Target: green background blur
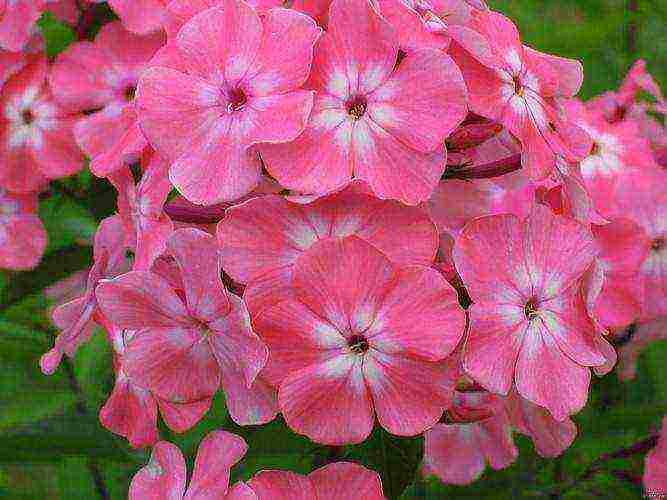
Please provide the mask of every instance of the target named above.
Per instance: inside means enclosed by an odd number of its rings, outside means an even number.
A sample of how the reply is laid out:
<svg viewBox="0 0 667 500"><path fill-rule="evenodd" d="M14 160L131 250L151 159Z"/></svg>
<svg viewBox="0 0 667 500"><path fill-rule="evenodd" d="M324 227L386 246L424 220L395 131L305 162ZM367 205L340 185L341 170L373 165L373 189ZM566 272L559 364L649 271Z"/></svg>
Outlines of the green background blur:
<svg viewBox="0 0 667 500"><path fill-rule="evenodd" d="M88 499L125 497L131 475L147 461L147 452L131 450L124 441L101 428L96 415L113 387L110 350L100 332L52 377L45 377L38 371L38 357L52 345L54 333L45 313L48 303L41 289L89 265L92 253L89 242L99 221L114 211L114 193L106 183L86 173L53 184L39 208L51 241L42 264L31 273L0 273L0 499ZM558 460L545 460L536 455L529 440L516 436L521 453L516 463L502 472L489 471L471 487L448 487L415 478L422 451L421 439L397 439L377 429L365 444L345 448L345 456L381 472L386 492L390 498L615 498L640 498L642 491L636 480L641 477L643 455L606 462L602 471L589 480L570 485L595 458L646 437L657 429L661 416L667 413L667 343L654 343L641 357L637 379L620 384L615 373L594 382L588 407L575 418L581 433L573 446ZM585 99L617 86L635 58L645 59L651 72L664 87L667 80L667 1L576 0L501 0L489 2L518 22L525 43L543 51L581 59L587 72L582 94ZM284 468L306 473L325 463L329 450L291 433L278 421L260 428L238 428L229 421L222 398L218 397L211 412L194 430L180 437L162 428L164 438L176 442L188 457L189 471L199 441L210 430L223 427L244 436L251 446L248 456L233 472L233 479L246 478L263 468ZM52 56L73 40L73 32L48 16L40 22Z"/></svg>

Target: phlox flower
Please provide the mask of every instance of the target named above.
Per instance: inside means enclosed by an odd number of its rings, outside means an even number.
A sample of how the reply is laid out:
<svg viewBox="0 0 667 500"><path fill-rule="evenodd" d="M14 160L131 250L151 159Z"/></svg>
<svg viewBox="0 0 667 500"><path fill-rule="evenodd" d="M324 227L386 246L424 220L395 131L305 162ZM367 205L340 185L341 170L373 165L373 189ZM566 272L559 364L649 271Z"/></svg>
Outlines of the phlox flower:
<svg viewBox="0 0 667 500"><path fill-rule="evenodd" d="M126 246L134 250L133 270L149 270L156 258L164 252L166 241L174 229L173 223L163 211L163 207L171 188L167 175L167 163L155 153L146 153L142 159L145 169L140 182L136 186L130 169L126 167L115 173L110 175L109 179L115 186L118 191L118 211L124 225L127 237Z"/></svg>
<svg viewBox="0 0 667 500"><path fill-rule="evenodd" d="M140 125L156 151L170 161L170 181L191 202L208 205L238 199L252 190L259 182L261 170L260 160L252 146L262 142L277 143L292 140L303 131L312 106L313 92L299 89L308 75L312 58L312 47L321 32L313 20L302 14L281 8L272 9L261 19L255 10L241 0L227 0L218 6L197 14L181 28L167 55L161 56L141 77L137 94L137 102Z"/></svg>
<svg viewBox="0 0 667 500"><path fill-rule="evenodd" d="M513 215L498 215L481 217L468 223L457 238L453 254L454 261L473 302L470 310L470 325L463 356L463 367L468 374L490 392L507 395L514 383L521 396L536 404L547 408L556 420L561 421L582 408L587 399L591 368L606 363L596 341L597 330L587 311L581 284L585 273L591 267L598 252L593 237L585 227L576 221L555 215L546 207L536 204L531 213L524 221Z"/></svg>
<svg viewBox="0 0 667 500"><path fill-rule="evenodd" d="M667 416L662 419L662 429L656 447L649 452L646 457L643 478L643 483L644 487L647 492L663 492L667 490Z"/></svg>
<svg viewBox="0 0 667 500"><path fill-rule="evenodd" d="M36 192L23 194L12 193L0 188L0 268L15 270L25 270L33 268L38 264L46 248L47 242L47 234L37 212L38 201Z"/></svg>
<svg viewBox="0 0 667 500"><path fill-rule="evenodd" d="M91 160L91 169L97 176L104 176L139 158L141 151L148 145L137 125L134 98L138 79L147 63L164 43L164 36L159 34L140 36L128 33L118 21L103 25L94 42L84 41L75 42L59 55L51 70L50 83L56 100L67 107L90 113L77 121L74 127L74 134L78 144Z"/></svg>
<svg viewBox="0 0 667 500"><path fill-rule="evenodd" d="M523 45L516 27L509 19L494 11L474 11L470 26L483 36L490 49L478 51L458 44L451 44L450 53L463 73L468 90L470 111L503 124L522 144L522 164L534 179L543 179L549 176L554 167L557 155L574 162L583 158L590 149L590 140L585 132L568 120L560 106L559 99L573 96L578 92L583 80L583 71L580 62L541 53Z"/></svg>
<svg viewBox="0 0 667 500"><path fill-rule="evenodd" d="M2 89L0 96L0 185L11 191L24 192L36 191L50 180L65 177L75 173L84 167L83 158L74 140L72 129L73 124L80 115L71 110L56 103L47 84L47 62L44 56L35 56L28 65L9 79Z"/></svg>
<svg viewBox="0 0 667 500"><path fill-rule="evenodd" d="M137 331L127 344L124 357L124 369L137 385L149 389L156 397L172 403L189 403L211 399L221 385L224 390L230 414L237 423L248 425L268 422L275 416L273 393L255 380L266 361L268 354L265 344L253 333L246 307L238 297L227 293L220 279L220 265L214 238L198 229L178 229L170 236L166 243L167 254L175 260L179 268L182 291L162 276L150 271L133 271L98 284L96 295L104 315L119 328Z"/></svg>
<svg viewBox="0 0 667 500"><path fill-rule="evenodd" d="M283 186L305 193L323 193L341 186L353 176L365 180L378 197L395 199L414 205L429 198L445 168L444 140L463 120L467 112L465 84L459 70L449 56L436 49L422 49L412 52L397 65L398 39L394 30L378 13L367 0L335 0L331 5L328 29L316 46L311 75L305 87L315 90L314 106L306 130L293 141L285 144L264 144L259 148L268 170Z"/></svg>
<svg viewBox="0 0 667 500"><path fill-rule="evenodd" d="M52 314L52 321L61 332L56 339L53 349L44 354L40 360L40 366L43 373L52 374L58 367L64 354L72 357L80 345L89 339L95 323L100 321L100 313L95 293L95 288L100 280L111 277L121 269L125 259L125 235L120 217L114 216L101 221L95 236L94 246L93 265L88 274L84 294L55 308Z"/></svg>
<svg viewBox="0 0 667 500"><path fill-rule="evenodd" d="M487 461L493 469L499 470L508 467L518 457L518 450L514 444L509 418L499 397L486 392L465 392L455 391L452 407L446 411L446 423L439 423L425 432L424 457L422 472L425 476L433 474L445 483L463 485L472 483L483 473Z"/></svg>
<svg viewBox="0 0 667 500"><path fill-rule="evenodd" d="M270 355L263 375L269 383L277 386L279 407L289 427L317 442L333 445L362 442L367 438L373 427L375 414L383 428L396 435L416 435L435 424L451 401L453 388L445 366L439 362L452 352L461 338L465 327L465 315L458 305L456 293L434 269L422 266L393 264L384 254L358 237L352 236L346 238L321 240L297 258L292 275L293 296L266 308L254 320L256 331L269 346Z"/></svg>
<svg viewBox="0 0 667 500"><path fill-rule="evenodd" d="M272 470L260 471L247 482L239 481L229 487L230 469L243 458L249 447L242 438L225 431L219 430L209 433L200 443L192 476L186 490L186 466L184 457L176 446L164 441L158 442L153 449L149 463L133 476L129 494L129 500L200 500L204 499L227 500L263 500L280 499L319 500L338 500L343 498L351 500L384 500L381 481L378 474L360 465L349 462L335 462L315 470L307 476L288 471Z"/></svg>
<svg viewBox="0 0 667 500"><path fill-rule="evenodd" d="M322 239L343 237L354 235L366 241L385 254L395 263L431 265L437 248L437 236L433 224L422 210L415 207L407 207L395 201L380 200L367 193L369 187L360 181L355 181L341 190L312 200L289 199L278 195L261 196L228 209L225 217L218 225L217 237L225 270L234 280L247 285L244 297L252 314L259 312L267 303L289 297L291 290L291 280L295 262L302 253Z"/></svg>
<svg viewBox="0 0 667 500"><path fill-rule="evenodd" d="M33 34L36 22L40 17L45 7L45 0L0 0L0 48L13 52L20 52L29 41Z"/></svg>

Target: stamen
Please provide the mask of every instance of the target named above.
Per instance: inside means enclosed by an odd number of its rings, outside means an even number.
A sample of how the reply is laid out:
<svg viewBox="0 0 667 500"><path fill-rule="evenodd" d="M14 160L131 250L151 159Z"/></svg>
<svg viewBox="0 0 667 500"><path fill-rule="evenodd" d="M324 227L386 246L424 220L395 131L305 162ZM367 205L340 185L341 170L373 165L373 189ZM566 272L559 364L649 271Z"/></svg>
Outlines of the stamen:
<svg viewBox="0 0 667 500"><path fill-rule="evenodd" d="M368 351L369 347L368 340L367 342L366 338L360 335L353 335L348 341L348 345L351 351L357 354L362 354Z"/></svg>
<svg viewBox="0 0 667 500"><path fill-rule="evenodd" d="M348 114L356 120L360 119L365 113L367 107L367 103L366 99L360 96L358 96L351 99L347 102L347 108Z"/></svg>

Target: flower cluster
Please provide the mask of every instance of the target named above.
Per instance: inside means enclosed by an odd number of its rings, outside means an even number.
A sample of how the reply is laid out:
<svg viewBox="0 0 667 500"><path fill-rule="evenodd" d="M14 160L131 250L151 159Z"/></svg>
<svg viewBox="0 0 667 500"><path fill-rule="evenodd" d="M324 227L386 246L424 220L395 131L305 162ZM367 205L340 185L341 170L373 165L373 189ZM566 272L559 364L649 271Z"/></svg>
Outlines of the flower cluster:
<svg viewBox="0 0 667 500"><path fill-rule="evenodd" d="M129 498L351 498L341 486L363 498L384 498L378 474L358 465L338 461L306 475L269 470L229 487L229 471L248 449L242 438L217 430L202 441L188 489L184 459L176 446L160 440L157 413L172 431L185 432L206 416L216 392L223 391L230 417L239 425L262 425L281 415L289 429L327 446L363 443L377 423L392 435L424 437L423 473L453 484L470 484L488 465L500 470L518 457L513 432L530 436L539 455L554 458L571 445L578 431L570 417L585 407L592 375L610 372L618 356L611 342L631 325L649 340L664 335L667 312L667 102L640 60L618 89L584 103L575 97L584 79L581 63L524 46L514 22L479 1L449 0L297 0L287 7L279 0L109 0L120 20L104 24L93 39L76 41L50 63L42 53L33 25L45 9L74 24L80 17L74 1L0 0L0 267L25 270L38 264L47 236L36 214L37 196L50 182L80 171L88 157L93 174L108 179L118 192L117 214L102 221L94 241L94 261L81 295L53 310L53 321L60 331L52 350L41 358L42 371L51 373L102 325L114 350L115 388L99 414L102 424L137 447L153 446L151 462L134 476ZM647 485L666 475L662 440L647 462ZM640 346L620 354L629 375Z"/></svg>

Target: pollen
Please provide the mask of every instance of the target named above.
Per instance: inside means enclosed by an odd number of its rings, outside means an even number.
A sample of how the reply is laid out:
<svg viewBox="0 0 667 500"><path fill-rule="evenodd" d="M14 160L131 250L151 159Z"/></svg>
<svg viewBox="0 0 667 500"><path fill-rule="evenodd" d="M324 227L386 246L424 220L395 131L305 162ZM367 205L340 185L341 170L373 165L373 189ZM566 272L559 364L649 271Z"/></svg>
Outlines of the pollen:
<svg viewBox="0 0 667 500"><path fill-rule="evenodd" d="M356 120L360 119L365 114L367 107L367 101L362 97L356 97L348 101L347 106L347 113L351 116Z"/></svg>
<svg viewBox="0 0 667 500"><path fill-rule="evenodd" d="M367 352L369 348L369 344L366 338L360 335L353 335L348 341L348 345L350 349L353 353L359 354L363 354Z"/></svg>
<svg viewBox="0 0 667 500"><path fill-rule="evenodd" d="M526 318L530 321L534 320L538 315L538 306L536 298L532 298L524 305L524 313Z"/></svg>

